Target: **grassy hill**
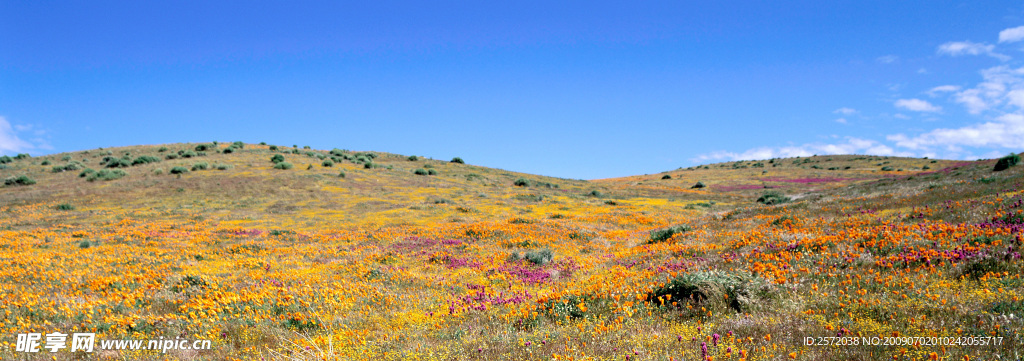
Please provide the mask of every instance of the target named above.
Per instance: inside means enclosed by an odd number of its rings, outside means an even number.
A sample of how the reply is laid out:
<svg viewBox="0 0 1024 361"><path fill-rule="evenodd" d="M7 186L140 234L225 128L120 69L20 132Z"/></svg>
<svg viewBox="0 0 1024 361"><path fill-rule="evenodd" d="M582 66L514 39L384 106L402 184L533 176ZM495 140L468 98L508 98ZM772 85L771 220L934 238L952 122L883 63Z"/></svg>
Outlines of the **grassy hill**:
<svg viewBox="0 0 1024 361"><path fill-rule="evenodd" d="M1013 357L1023 354L1019 315L1024 309L1019 249L1024 233L1022 166L993 172L994 159L973 162L851 155L806 157L712 164L649 175L587 181L537 176L453 162L385 153L233 143L121 147L5 160L0 175L8 180L0 195L0 358L26 356L15 351L16 334L28 332L98 332L97 339L156 339L162 337L213 340L211 350L168 350L174 359L270 358L331 359L748 359L835 359ZM805 337L837 336L869 337L966 336L1003 337L999 346L873 346L846 347L804 345ZM149 359L155 351L101 350L99 358ZM64 349L57 358L76 357Z"/></svg>

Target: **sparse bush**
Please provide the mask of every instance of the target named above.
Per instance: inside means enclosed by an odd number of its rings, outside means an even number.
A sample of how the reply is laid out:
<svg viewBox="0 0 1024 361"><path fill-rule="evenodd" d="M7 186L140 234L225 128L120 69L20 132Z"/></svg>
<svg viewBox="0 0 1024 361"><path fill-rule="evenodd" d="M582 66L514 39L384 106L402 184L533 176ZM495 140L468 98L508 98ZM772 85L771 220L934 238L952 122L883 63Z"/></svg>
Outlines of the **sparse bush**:
<svg viewBox="0 0 1024 361"><path fill-rule="evenodd" d="M181 157L184 158L190 158L198 156L198 154L191 151L179 151Z"/></svg>
<svg viewBox="0 0 1024 361"><path fill-rule="evenodd" d="M426 169L420 168L418 169L416 169L413 173L417 175L428 175L428 171Z"/></svg>
<svg viewBox="0 0 1024 361"><path fill-rule="evenodd" d="M36 183L36 181L26 175L21 175L17 176L7 177L4 182L5 186L22 185L31 185Z"/></svg>
<svg viewBox="0 0 1024 361"><path fill-rule="evenodd" d="M131 167L132 163L131 159L127 158L111 158L105 162L105 167L110 168L124 168Z"/></svg>
<svg viewBox="0 0 1024 361"><path fill-rule="evenodd" d="M690 188L692 189L698 189L706 187L706 185L701 181L699 181Z"/></svg>
<svg viewBox="0 0 1024 361"><path fill-rule="evenodd" d="M68 203L61 203L54 207L57 210L73 210L76 208L75 207Z"/></svg>
<svg viewBox="0 0 1024 361"><path fill-rule="evenodd" d="M659 298L678 301L677 307L684 307L684 301L713 307L717 305L730 307L737 312L747 312L773 296L774 288L768 283L759 278L738 274L711 271L688 273L675 277L667 284L654 290L648 295L647 300L657 304Z"/></svg>
<svg viewBox="0 0 1024 361"><path fill-rule="evenodd" d="M107 181L119 179L127 176L127 172L123 170L119 169L103 169L86 177L86 180L91 182L96 180L100 180Z"/></svg>
<svg viewBox="0 0 1024 361"><path fill-rule="evenodd" d="M160 159L152 156L148 156L144 155L136 158L130 163L133 165L146 164L151 163L155 163L160 161Z"/></svg>
<svg viewBox="0 0 1024 361"><path fill-rule="evenodd" d="M334 163L333 161L329 159L325 159L324 161L323 159L322 166L325 167L333 167Z"/></svg>
<svg viewBox="0 0 1024 361"><path fill-rule="evenodd" d="M61 160L66 162L71 160L73 158L69 155L65 155L61 157Z"/></svg>
<svg viewBox="0 0 1024 361"><path fill-rule="evenodd" d="M339 172L338 177L340 178L344 178L346 177L346 173L344 171L340 171L342 172Z"/></svg>
<svg viewBox="0 0 1024 361"><path fill-rule="evenodd" d="M190 169L180 166L176 166L172 168L171 167L170 174L181 174L188 173Z"/></svg>
<svg viewBox="0 0 1024 361"><path fill-rule="evenodd" d="M592 190L588 195L590 196L597 197L599 198L604 196L605 195L601 192L597 190Z"/></svg>
<svg viewBox="0 0 1024 361"><path fill-rule="evenodd" d="M767 191L760 196L756 201L763 204L768 205L772 205L785 203L791 200L791 199L780 192L776 191Z"/></svg>
<svg viewBox="0 0 1024 361"><path fill-rule="evenodd" d="M40 165L47 166L45 165L49 165L52 163L48 160L43 160Z"/></svg>
<svg viewBox="0 0 1024 361"><path fill-rule="evenodd" d="M158 152L163 153L161 152L165 152L169 149L166 147L160 147L158 150Z"/></svg>
<svg viewBox="0 0 1024 361"><path fill-rule="evenodd" d="M271 157L270 161L273 163L280 163L285 161L285 159L283 155L279 154L275 154L275 155Z"/></svg>
<svg viewBox="0 0 1024 361"><path fill-rule="evenodd" d="M1008 169L1010 167L1017 165L1020 161L1019 155L1015 154L1010 154L999 159L996 163L993 170L996 171L1000 171Z"/></svg>
<svg viewBox="0 0 1024 361"><path fill-rule="evenodd" d="M61 166L55 166L52 168L52 172L55 173L78 170L84 167L81 163L77 162L72 162Z"/></svg>
<svg viewBox="0 0 1024 361"><path fill-rule="evenodd" d="M547 249L542 250L528 251L523 255L523 259L524 259L536 265L543 265L553 260L553 254L551 250Z"/></svg>
<svg viewBox="0 0 1024 361"><path fill-rule="evenodd" d="M893 167L889 166L885 166L880 169L883 171L893 171L894 169Z"/></svg>
<svg viewBox="0 0 1024 361"><path fill-rule="evenodd" d="M199 162L201 163L196 163L192 165L191 170L194 171L203 170L207 170L209 167L208 163L204 162Z"/></svg>
<svg viewBox="0 0 1024 361"><path fill-rule="evenodd" d="M230 147L231 147L239 149L244 149L245 144L241 141L236 141L232 143Z"/></svg>
<svg viewBox="0 0 1024 361"><path fill-rule="evenodd" d="M282 161L275 164L273 168L278 169L285 170L294 168L292 163Z"/></svg>
<svg viewBox="0 0 1024 361"><path fill-rule="evenodd" d="M88 176L96 172L96 171L90 168L86 168L81 172L79 173L79 177L83 178Z"/></svg>
<svg viewBox="0 0 1024 361"><path fill-rule="evenodd" d="M175 153L170 153L165 156L165 159L170 160L176 159L179 158L179 155Z"/></svg>
<svg viewBox="0 0 1024 361"><path fill-rule="evenodd" d="M692 229L687 225L678 225L670 227L664 229L656 230L651 231L649 239L647 242L649 244L657 243L666 241L672 237L672 236L690 231Z"/></svg>
<svg viewBox="0 0 1024 361"><path fill-rule="evenodd" d="M406 158L408 159L406 160L411 161L417 161L418 159L419 158L415 155L412 155Z"/></svg>
<svg viewBox="0 0 1024 361"><path fill-rule="evenodd" d="M215 164L213 167L218 170L226 170L231 168L231 166L227 164L218 163L220 164Z"/></svg>
<svg viewBox="0 0 1024 361"><path fill-rule="evenodd" d="M454 157L450 162L452 163L465 164L465 162L459 157Z"/></svg>
<svg viewBox="0 0 1024 361"><path fill-rule="evenodd" d="M514 183L515 186L525 187L529 187L530 185L530 181L524 178L518 178Z"/></svg>
<svg viewBox="0 0 1024 361"><path fill-rule="evenodd" d="M434 169L429 169L428 171L428 175L436 175L439 173Z"/></svg>
<svg viewBox="0 0 1024 361"><path fill-rule="evenodd" d="M79 241L78 247L84 249L88 248L92 245L91 244L88 240L84 240L80 242Z"/></svg>
<svg viewBox="0 0 1024 361"><path fill-rule="evenodd" d="M363 164L365 169L371 169L375 167L374 163L370 162L367 162Z"/></svg>
<svg viewBox="0 0 1024 361"><path fill-rule="evenodd" d="M153 170L154 175L162 175L164 172L165 171L161 168L156 168L158 169L154 169L154 172Z"/></svg>

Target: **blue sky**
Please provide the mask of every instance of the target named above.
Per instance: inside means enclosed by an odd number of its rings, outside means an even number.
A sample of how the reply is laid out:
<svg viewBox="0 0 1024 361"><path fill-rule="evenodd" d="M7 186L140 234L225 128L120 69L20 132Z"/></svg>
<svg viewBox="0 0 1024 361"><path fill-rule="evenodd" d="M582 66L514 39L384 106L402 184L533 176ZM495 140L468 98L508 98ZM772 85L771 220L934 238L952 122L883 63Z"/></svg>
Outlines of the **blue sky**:
<svg viewBox="0 0 1024 361"><path fill-rule="evenodd" d="M153 2L0 2L0 153L44 154L112 146L219 140L393 152L448 159L457 155L472 164L560 177L589 179L651 173L710 162L803 155L848 153L974 159L1024 151L1024 5L1018 1L825 1L603 2L599 1L431 2L250 2L246 6L208 1Z"/></svg>

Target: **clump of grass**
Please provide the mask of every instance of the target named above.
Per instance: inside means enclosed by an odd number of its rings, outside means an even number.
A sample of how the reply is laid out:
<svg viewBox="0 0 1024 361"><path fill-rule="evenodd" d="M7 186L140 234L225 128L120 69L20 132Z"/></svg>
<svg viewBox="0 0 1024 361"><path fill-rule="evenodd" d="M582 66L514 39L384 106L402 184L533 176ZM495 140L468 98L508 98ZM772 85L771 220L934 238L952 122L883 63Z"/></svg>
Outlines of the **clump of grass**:
<svg viewBox="0 0 1024 361"><path fill-rule="evenodd" d="M180 166L176 166L172 168L171 167L170 173L173 174L181 174L188 173L190 169Z"/></svg>
<svg viewBox="0 0 1024 361"><path fill-rule="evenodd" d="M541 250L527 251L523 256L523 259L535 265L543 265L552 261L553 259L553 252L549 249L545 249Z"/></svg>
<svg viewBox="0 0 1024 361"><path fill-rule="evenodd" d="M677 225L670 227L651 231L650 236L647 242L649 244L658 243L666 241L672 237L677 234L681 234L692 230L691 226L685 225Z"/></svg>
<svg viewBox="0 0 1024 361"><path fill-rule="evenodd" d="M785 203L790 201L792 199L777 191L767 191L760 196L756 201L763 204L768 205L772 205Z"/></svg>
<svg viewBox="0 0 1024 361"><path fill-rule="evenodd" d="M648 300L652 302L665 302L678 301L677 307L682 307L686 301L708 307L723 306L731 308L737 312L747 312L773 297L774 288L768 283L759 278L738 274L710 271L689 273L675 277L671 281L648 294Z"/></svg>
<svg viewBox="0 0 1024 361"><path fill-rule="evenodd" d="M450 162L452 163L465 164L464 160L462 158L458 157L454 157Z"/></svg>
<svg viewBox="0 0 1024 361"><path fill-rule="evenodd" d="M999 159L996 163L993 170L996 171L1000 171L1005 170L1020 163L1020 159L1019 155L1015 154L1010 154Z"/></svg>
<svg viewBox="0 0 1024 361"><path fill-rule="evenodd" d="M156 168L158 169L154 169L153 172L156 175L162 175L164 172L165 171L161 168Z"/></svg>
<svg viewBox="0 0 1024 361"><path fill-rule="evenodd" d="M86 180L91 182L96 180L100 180L107 181L119 179L127 176L127 172L123 170L119 169L103 169L86 177Z"/></svg>
<svg viewBox="0 0 1024 361"><path fill-rule="evenodd" d="M20 175L16 176L9 177L4 180L4 184L7 186L24 185L29 185L36 184L36 181L26 175Z"/></svg>
<svg viewBox="0 0 1024 361"><path fill-rule="evenodd" d="M291 169L295 166L291 163L282 161L275 164L273 168L275 169L279 169L284 170Z"/></svg>

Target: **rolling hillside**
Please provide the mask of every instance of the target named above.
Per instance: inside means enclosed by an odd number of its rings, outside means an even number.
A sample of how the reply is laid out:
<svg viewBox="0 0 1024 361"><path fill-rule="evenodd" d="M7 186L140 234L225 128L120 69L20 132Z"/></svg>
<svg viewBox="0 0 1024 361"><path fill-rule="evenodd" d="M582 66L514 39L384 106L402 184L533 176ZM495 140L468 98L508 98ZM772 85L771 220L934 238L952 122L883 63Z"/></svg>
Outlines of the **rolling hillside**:
<svg viewBox="0 0 1024 361"><path fill-rule="evenodd" d="M2 158L0 195L0 358L27 356L16 350L16 334L30 332L97 332L97 339L156 339L162 337L213 340L211 350L168 350L172 359L500 359L715 360L935 358L947 359L1017 357L1024 353L1020 315L1024 310L1019 248L1024 237L1022 166L994 172L995 160L958 161L852 155L807 157L712 164L647 175L586 181L547 177L476 166L453 161L376 152L309 149L238 142L117 147L35 157ZM860 345L852 347L806 345L806 337L1000 337L999 345ZM159 351L96 350L98 359L149 359ZM59 360L80 357L66 350L54 354Z"/></svg>

